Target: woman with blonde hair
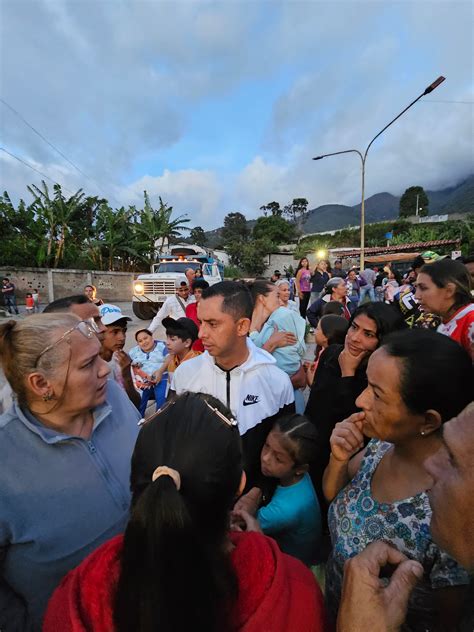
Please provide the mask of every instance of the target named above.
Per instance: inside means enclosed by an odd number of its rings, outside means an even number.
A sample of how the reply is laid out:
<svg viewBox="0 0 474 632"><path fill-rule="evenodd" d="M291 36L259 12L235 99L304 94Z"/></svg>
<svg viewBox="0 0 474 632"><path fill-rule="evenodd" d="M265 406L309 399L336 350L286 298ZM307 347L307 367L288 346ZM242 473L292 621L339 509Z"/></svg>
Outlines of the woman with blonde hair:
<svg viewBox="0 0 474 632"><path fill-rule="evenodd" d="M3 561L0 572L0 630L40 630L43 615L48 599L64 575L104 541L121 532L126 524L130 501L129 481L130 459L138 432L138 412L118 386L109 377L110 368L100 357L99 329L92 319L82 321L72 314L51 313L32 316L21 322L9 321L0 326L0 357L3 370L14 394L13 404L0 418L0 550Z"/></svg>

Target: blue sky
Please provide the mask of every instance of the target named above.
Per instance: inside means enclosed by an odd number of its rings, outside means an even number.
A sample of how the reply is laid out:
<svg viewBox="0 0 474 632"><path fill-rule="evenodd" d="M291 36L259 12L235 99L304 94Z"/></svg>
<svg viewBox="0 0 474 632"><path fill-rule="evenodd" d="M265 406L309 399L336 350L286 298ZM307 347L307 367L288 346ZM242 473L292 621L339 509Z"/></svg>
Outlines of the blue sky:
<svg viewBox="0 0 474 632"><path fill-rule="evenodd" d="M283 205L295 197L307 197L312 208L325 203L357 204L360 197L360 167L354 154L313 162L313 155L352 148L363 150L373 136L440 74L446 76L446 82L397 121L371 149L367 165L367 196L385 190L397 195L415 183L431 189L452 185L473 172L473 3L439 0L295 2L291 1L178 1L0 0L1 58L0 95L90 178L86 178L47 145L4 105L0 104L1 145L71 191L81 187L89 194L106 195L114 206L141 202L144 188L154 201L160 196L180 213L188 213L192 224L208 229L220 226L226 213L237 210L256 218L260 206L275 199ZM0 186L15 198L30 199L25 187L42 178L0 151Z"/></svg>

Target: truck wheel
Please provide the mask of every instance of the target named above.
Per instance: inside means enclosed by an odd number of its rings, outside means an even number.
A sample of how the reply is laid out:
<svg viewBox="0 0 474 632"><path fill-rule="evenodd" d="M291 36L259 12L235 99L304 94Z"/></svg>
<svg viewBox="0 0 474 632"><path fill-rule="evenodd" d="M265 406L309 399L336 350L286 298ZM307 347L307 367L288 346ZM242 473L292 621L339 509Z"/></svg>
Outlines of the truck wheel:
<svg viewBox="0 0 474 632"><path fill-rule="evenodd" d="M140 319L145 320L149 320L153 319L156 314L158 310L158 305L154 303L144 303L136 301L132 301L132 306L134 315Z"/></svg>

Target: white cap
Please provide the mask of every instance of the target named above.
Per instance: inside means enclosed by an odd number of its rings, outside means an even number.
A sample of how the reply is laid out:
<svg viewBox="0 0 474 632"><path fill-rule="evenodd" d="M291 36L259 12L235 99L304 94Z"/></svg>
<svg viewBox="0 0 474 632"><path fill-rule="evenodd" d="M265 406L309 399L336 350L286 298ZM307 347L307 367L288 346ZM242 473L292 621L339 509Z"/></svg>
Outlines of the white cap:
<svg viewBox="0 0 474 632"><path fill-rule="evenodd" d="M133 320L129 317L124 315L119 307L115 305L109 304L104 304L99 307L99 311L101 318L102 322L105 326L110 325L120 320L124 319L129 321Z"/></svg>

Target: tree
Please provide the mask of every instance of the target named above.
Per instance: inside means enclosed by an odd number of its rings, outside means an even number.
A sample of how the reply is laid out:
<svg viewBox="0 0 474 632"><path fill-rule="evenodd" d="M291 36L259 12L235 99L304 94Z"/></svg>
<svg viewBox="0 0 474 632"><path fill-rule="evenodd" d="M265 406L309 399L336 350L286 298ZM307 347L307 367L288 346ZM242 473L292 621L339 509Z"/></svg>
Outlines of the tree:
<svg viewBox="0 0 474 632"><path fill-rule="evenodd" d="M307 217L308 213L308 200L305 198L294 198L291 203L284 207L283 214L291 218L290 219L297 227L298 232L301 234L303 224Z"/></svg>
<svg viewBox="0 0 474 632"><path fill-rule="evenodd" d="M279 215L270 215L272 216L260 217L258 218L254 227L252 234L255 239L266 238L274 244L289 243L295 236L295 226Z"/></svg>
<svg viewBox="0 0 474 632"><path fill-rule="evenodd" d="M279 203L275 201L273 201L261 206L260 209L263 213L266 218L269 212L272 216L282 216L283 211L280 207Z"/></svg>
<svg viewBox="0 0 474 632"><path fill-rule="evenodd" d="M207 239L205 232L201 226L196 226L190 230L189 241L193 244L195 244L202 247L206 245Z"/></svg>
<svg viewBox="0 0 474 632"><path fill-rule="evenodd" d="M230 245L236 242L242 242L247 240L250 233L245 216L239 212L233 212L226 215L224 219L224 227L222 231L222 237L226 246Z"/></svg>
<svg viewBox="0 0 474 632"><path fill-rule="evenodd" d="M421 216L427 216L429 213L429 200L427 195L422 186L413 186L406 189L406 190L400 199L399 210L399 217L405 217L412 216L417 214ZM417 206L418 208L418 214L417 211Z"/></svg>
<svg viewBox="0 0 474 632"><path fill-rule="evenodd" d="M261 239L253 239L244 244L241 251L240 262L240 267L250 276L257 276L262 274L266 268L265 256L273 250L273 244L266 237Z"/></svg>

